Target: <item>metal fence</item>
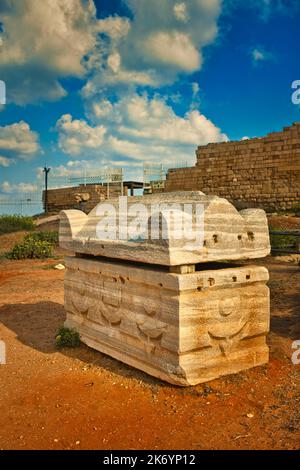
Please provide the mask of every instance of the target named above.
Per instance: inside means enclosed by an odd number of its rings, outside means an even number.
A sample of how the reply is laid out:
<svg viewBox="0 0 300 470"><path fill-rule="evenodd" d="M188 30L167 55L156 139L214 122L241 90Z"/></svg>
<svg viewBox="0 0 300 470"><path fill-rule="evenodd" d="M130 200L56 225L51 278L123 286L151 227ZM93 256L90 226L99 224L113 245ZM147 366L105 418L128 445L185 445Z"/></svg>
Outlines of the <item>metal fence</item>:
<svg viewBox="0 0 300 470"><path fill-rule="evenodd" d="M14 214L21 215L32 215L42 213L43 209L42 198L42 188L37 187L36 190L28 192L14 193L1 196L0 201L0 215L10 215Z"/></svg>
<svg viewBox="0 0 300 470"><path fill-rule="evenodd" d="M162 164L153 163L145 162L143 165L143 180L144 188L148 188L151 184L156 181L159 182L163 182L166 178L169 169L178 168L185 168L190 166L187 161L183 162L182 161L178 162L169 162Z"/></svg>
<svg viewBox="0 0 300 470"><path fill-rule="evenodd" d="M70 187L74 187L79 185L98 184L102 184L106 186L107 190L107 197L109 197L110 184L115 184L117 183L121 185L121 194L123 191L123 168L103 168L101 169L82 171L82 173L74 174L72 170L64 175L59 175L49 172L48 177L48 182L47 186L49 190ZM8 214L31 215L42 213L44 209L43 204L44 178L39 176L34 183L35 189L31 191L15 192L4 194L0 194L0 215Z"/></svg>
<svg viewBox="0 0 300 470"><path fill-rule="evenodd" d="M109 184L118 183L123 187L124 175L123 168L114 168L101 168L89 169L81 168L78 170L71 169L63 175L58 175L54 172L50 170L48 177L48 189L56 189L81 185L96 184L104 184L107 188L107 197L109 197ZM35 181L36 190L32 191L4 194L0 194L0 214L9 214L32 215L43 212L43 205L42 198L44 187L44 178L41 174ZM171 161L163 164L144 162L143 167L143 185L145 192L153 186L162 186L169 168L182 168L190 166L187 161L183 162L182 161L172 162ZM124 191L121 187L121 193Z"/></svg>

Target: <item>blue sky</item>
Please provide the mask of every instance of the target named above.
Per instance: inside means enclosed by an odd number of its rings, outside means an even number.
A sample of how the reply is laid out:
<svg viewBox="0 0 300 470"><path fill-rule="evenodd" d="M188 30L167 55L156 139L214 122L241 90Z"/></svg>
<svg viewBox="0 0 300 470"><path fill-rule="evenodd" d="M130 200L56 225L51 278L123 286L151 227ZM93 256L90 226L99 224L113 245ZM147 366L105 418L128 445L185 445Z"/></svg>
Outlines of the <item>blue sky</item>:
<svg viewBox="0 0 300 470"><path fill-rule="evenodd" d="M105 166L123 167L127 179L142 179L144 161L172 165L184 162L194 165L196 147L213 141L236 140L245 137L261 136L300 120L300 107L291 102L292 82L300 79L299 55L300 49L300 2L296 0L169 0L42 0L0 0L0 79L5 81L7 89L7 103L0 107L0 198L32 190L44 164L50 165L52 175L80 174L85 170L94 171Z"/></svg>

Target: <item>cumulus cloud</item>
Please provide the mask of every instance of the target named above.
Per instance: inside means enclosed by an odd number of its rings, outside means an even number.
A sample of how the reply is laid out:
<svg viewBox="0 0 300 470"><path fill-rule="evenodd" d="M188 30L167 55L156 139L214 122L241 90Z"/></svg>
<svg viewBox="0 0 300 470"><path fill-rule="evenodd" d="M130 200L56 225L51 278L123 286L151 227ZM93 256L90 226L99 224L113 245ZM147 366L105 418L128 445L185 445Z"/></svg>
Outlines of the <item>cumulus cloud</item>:
<svg viewBox="0 0 300 470"><path fill-rule="evenodd" d="M175 16L177 20L182 21L186 23L188 21L189 17L186 3L182 2L180 3L176 3L173 8Z"/></svg>
<svg viewBox="0 0 300 470"><path fill-rule="evenodd" d="M131 100L121 103L122 121L118 128L119 134L134 138L147 140L158 141L170 144L178 144L199 145L217 141L224 140L225 137L216 126L197 110L190 111L183 117L176 115L171 107L167 106L162 100L155 98L150 100L145 96L135 96Z"/></svg>
<svg viewBox="0 0 300 470"><path fill-rule="evenodd" d="M145 48L148 54L150 54L154 60L170 66L174 66L184 71L191 72L198 70L200 68L201 58L198 51L188 35L184 33L176 31L170 32L156 32L149 36L146 43Z"/></svg>
<svg viewBox="0 0 300 470"><path fill-rule="evenodd" d="M7 166L17 159L29 160L35 156L40 149L39 141L39 137L37 133L31 130L29 124L23 121L19 121L21 122L1 127L0 128L0 155L1 153L0 163L3 166Z"/></svg>
<svg viewBox="0 0 300 470"><path fill-rule="evenodd" d="M101 125L93 127L89 125L84 119L73 119L70 114L65 114L56 122L56 128L59 133L59 146L65 153L73 155L78 155L83 151L91 151L97 149L102 145L105 132L106 132L106 128Z"/></svg>
<svg viewBox="0 0 300 470"><path fill-rule="evenodd" d="M24 183L12 184L7 181L3 181L5 182L1 183L0 188L2 192L7 194L16 193L29 193L37 191L37 186L33 184L29 183Z"/></svg>
<svg viewBox="0 0 300 470"><path fill-rule="evenodd" d="M0 166L7 167L9 167L12 162L12 159L8 159L7 157L4 157L0 155Z"/></svg>
<svg viewBox="0 0 300 470"><path fill-rule="evenodd" d="M215 40L218 30L217 23L221 10L221 0L191 0L187 1L161 0L125 0L131 12L131 19L116 15L98 19L94 0L7 0L1 0L0 11L1 22L0 43L0 56L1 76L7 83L7 100L22 104L44 100L58 100L67 94L60 80L67 77L79 77L87 80L82 96L90 96L98 93L106 86L151 86L155 87L172 82L177 79L179 74L189 74L201 68L203 48Z"/></svg>
<svg viewBox="0 0 300 470"><path fill-rule="evenodd" d="M195 146L208 143L227 140L226 135L201 113L197 110L191 110L183 116L177 115L172 108L159 95L151 98L146 94L141 95L133 93L113 103L106 99L87 103L87 114L88 120L73 121L70 115L62 116L57 125L60 146L66 154L94 157L99 163L100 158L109 157L109 166L123 160L125 170L136 163L142 165L143 161L170 164L174 165L183 162L194 163ZM92 138L93 145L89 144ZM101 137L97 140L94 136Z"/></svg>
<svg viewBox="0 0 300 470"><path fill-rule="evenodd" d="M218 32L217 22L221 11L221 0L190 0L186 2L174 2L174 0L127 0L128 5L132 12L132 17L131 21L118 17L111 17L104 19L101 28L111 39L104 44L98 45L91 61L92 66L90 78L84 90L85 96L99 93L104 86L119 86L131 84L143 86L147 85L156 87L165 84L174 82L180 74L188 74L200 69L203 61L202 53L203 48L215 40Z"/></svg>
<svg viewBox="0 0 300 470"><path fill-rule="evenodd" d="M110 16L103 19L99 20L97 28L98 32L107 34L112 40L117 40L127 35L129 31L130 27L130 22L128 18L124 18L117 16Z"/></svg>
<svg viewBox="0 0 300 470"><path fill-rule="evenodd" d="M7 82L7 100L22 104L42 99L55 100L64 96L66 92L59 82L59 78L71 76L83 76L85 72L83 60L94 48L97 40L97 29L96 10L93 0L45 0L41 1L35 0L1 0L0 13L2 28L0 46L0 55L1 77Z"/></svg>

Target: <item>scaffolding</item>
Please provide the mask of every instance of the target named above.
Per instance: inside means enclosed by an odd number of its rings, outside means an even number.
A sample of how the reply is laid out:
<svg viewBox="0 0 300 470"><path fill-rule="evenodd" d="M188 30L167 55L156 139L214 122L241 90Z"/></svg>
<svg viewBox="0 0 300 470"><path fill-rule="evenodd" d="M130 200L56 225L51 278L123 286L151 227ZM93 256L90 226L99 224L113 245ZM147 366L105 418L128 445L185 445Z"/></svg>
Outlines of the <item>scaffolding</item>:
<svg viewBox="0 0 300 470"><path fill-rule="evenodd" d="M160 164L154 163L144 162L143 167L143 184L144 194L150 193L154 190L162 189L163 190L167 173L168 173L169 169L178 168L183 168L188 167L188 161L184 162L171 162L164 164Z"/></svg>
<svg viewBox="0 0 300 470"><path fill-rule="evenodd" d="M62 175L58 175L54 172L50 171L48 175L48 190L61 188L74 187L80 185L86 186L92 184L99 184L106 187L107 195L108 199L110 195L110 186L114 184L120 184L121 188L120 192L123 196L124 190L123 168L114 168L90 169L83 168L79 169L71 169ZM0 194L0 213L15 213L22 214L30 212L33 214L43 212L43 203L44 179L42 173L37 179L35 183L36 190L31 191L13 192L9 194ZM130 181L130 188L137 187L142 189L144 193L150 193L157 190L163 190L167 173L170 168L181 168L189 166L187 162L170 162L164 163L144 162L143 167L143 182L139 183Z"/></svg>
<svg viewBox="0 0 300 470"><path fill-rule="evenodd" d="M85 170L82 175L75 175L70 172L70 174L59 176L49 174L48 189L57 189L67 187L73 187L77 186L82 185L86 186L90 184L99 184L106 187L107 191L107 198L109 198L110 184L120 184L121 192L123 196L123 168L105 168L101 170L90 170L92 171Z"/></svg>

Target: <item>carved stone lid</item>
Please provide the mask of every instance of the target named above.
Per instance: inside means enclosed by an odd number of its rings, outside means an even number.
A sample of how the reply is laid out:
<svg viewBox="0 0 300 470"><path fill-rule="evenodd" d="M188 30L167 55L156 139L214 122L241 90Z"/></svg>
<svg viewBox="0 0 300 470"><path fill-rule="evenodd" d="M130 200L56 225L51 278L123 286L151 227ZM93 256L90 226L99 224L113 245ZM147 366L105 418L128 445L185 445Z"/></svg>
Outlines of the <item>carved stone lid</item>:
<svg viewBox="0 0 300 470"><path fill-rule="evenodd" d="M265 212L260 209L246 209L239 212L226 199L215 196L208 196L199 191L186 191L154 194L134 197L125 197L108 200L98 204L88 215L78 210L61 211L60 218L59 240L61 247L79 253L160 265L174 266L214 261L261 258L270 254L270 246L267 220Z"/></svg>

